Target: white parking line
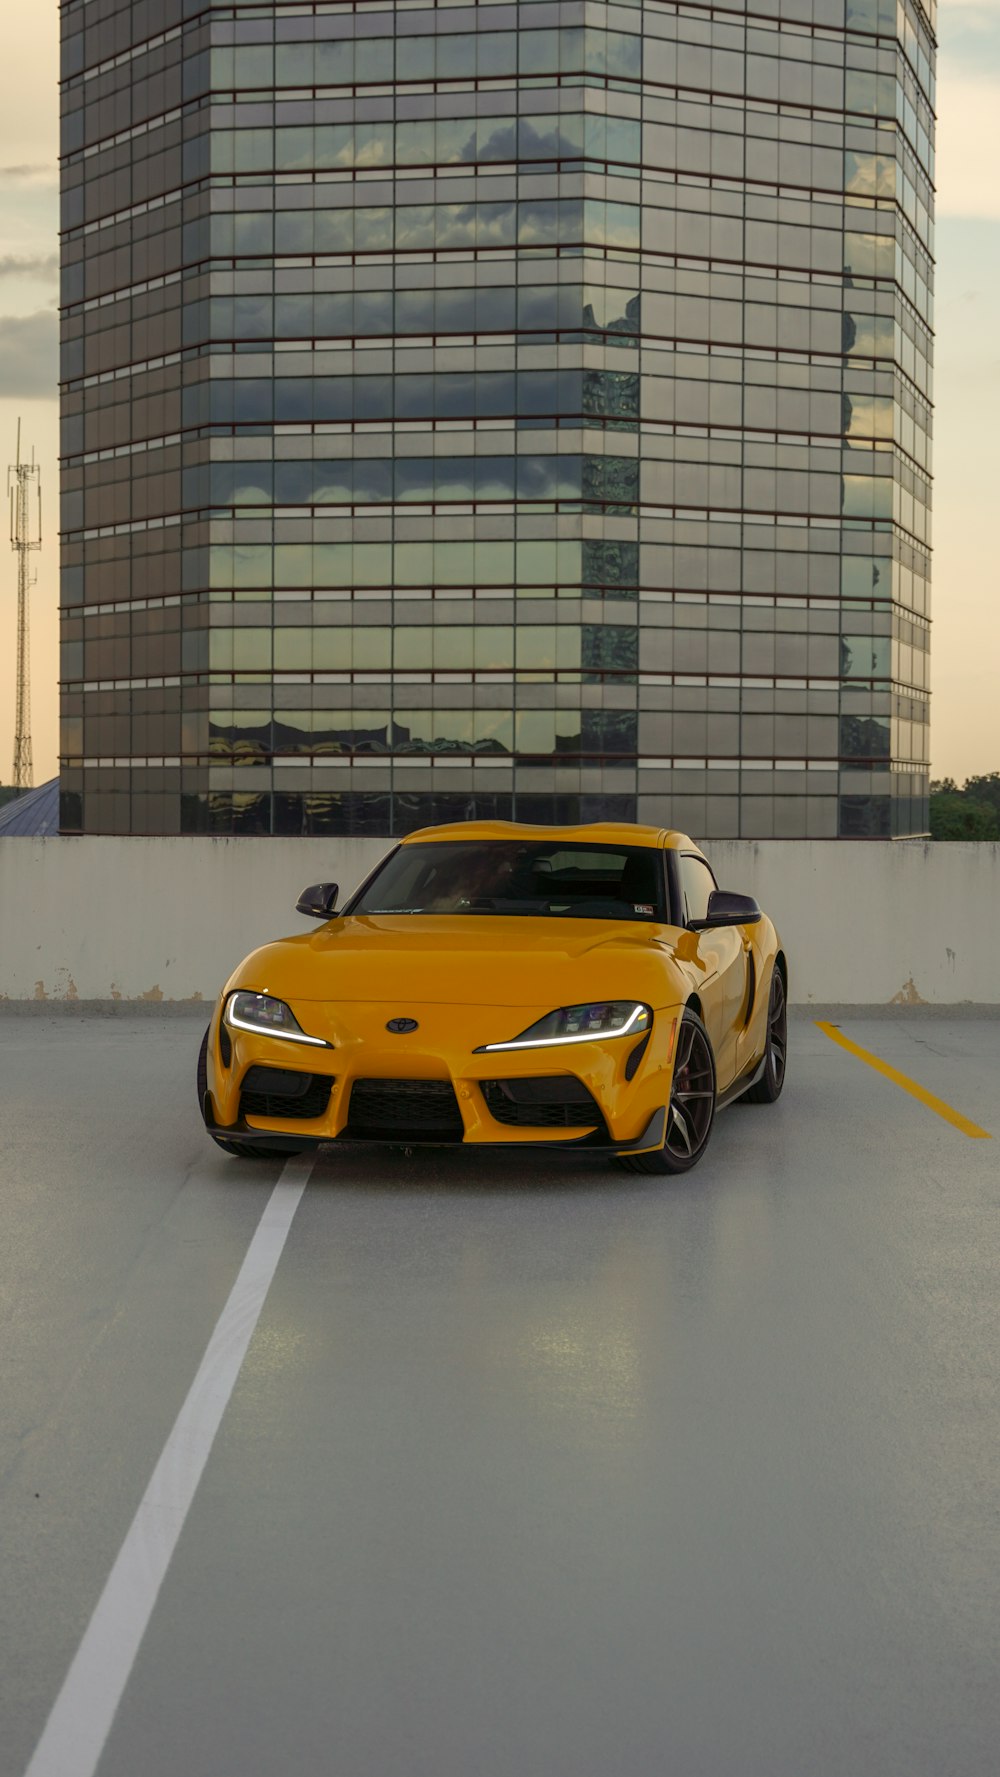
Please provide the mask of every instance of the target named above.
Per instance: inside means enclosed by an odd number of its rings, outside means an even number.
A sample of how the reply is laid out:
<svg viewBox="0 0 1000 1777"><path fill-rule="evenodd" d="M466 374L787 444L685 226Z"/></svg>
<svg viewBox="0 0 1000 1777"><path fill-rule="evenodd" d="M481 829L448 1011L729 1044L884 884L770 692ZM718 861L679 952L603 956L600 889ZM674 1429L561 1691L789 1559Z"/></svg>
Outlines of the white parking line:
<svg viewBox="0 0 1000 1777"><path fill-rule="evenodd" d="M312 1153L288 1160L267 1204L193 1382L166 1443L54 1705L25 1777L92 1777L105 1744L159 1592L261 1312L316 1156Z"/></svg>

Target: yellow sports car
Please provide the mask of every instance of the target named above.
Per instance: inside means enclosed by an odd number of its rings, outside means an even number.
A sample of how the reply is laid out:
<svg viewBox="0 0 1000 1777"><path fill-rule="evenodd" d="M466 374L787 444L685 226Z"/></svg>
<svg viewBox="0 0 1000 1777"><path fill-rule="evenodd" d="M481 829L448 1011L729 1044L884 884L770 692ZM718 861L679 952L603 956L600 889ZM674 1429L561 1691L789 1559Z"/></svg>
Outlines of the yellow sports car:
<svg viewBox="0 0 1000 1777"><path fill-rule="evenodd" d="M322 920L321 929L269 944L251 954L226 982L204 1039L198 1066L199 1105L208 1131L223 1149L240 1156L289 1154L321 1142L601 1149L643 1172L684 1173L705 1154L716 1109L740 1096L758 1103L777 1100L785 1074L787 965L774 927L750 897L719 890L705 857L683 834L623 823L557 828L480 821L417 831L398 843L338 913L335 883L306 889L296 910Z"/></svg>

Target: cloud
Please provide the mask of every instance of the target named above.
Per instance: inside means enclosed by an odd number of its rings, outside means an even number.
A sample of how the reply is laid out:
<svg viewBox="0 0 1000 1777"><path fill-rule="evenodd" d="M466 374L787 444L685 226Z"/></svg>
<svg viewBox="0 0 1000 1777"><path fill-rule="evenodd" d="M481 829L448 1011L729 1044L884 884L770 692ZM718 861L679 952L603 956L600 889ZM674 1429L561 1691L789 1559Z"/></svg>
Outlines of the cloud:
<svg viewBox="0 0 1000 1777"><path fill-rule="evenodd" d="M961 3L940 8L938 17L939 37L938 76L955 67L971 76L989 74L1000 80L1000 9L994 0L961 0Z"/></svg>
<svg viewBox="0 0 1000 1777"><path fill-rule="evenodd" d="M992 20L996 13L996 0L948 0L940 7L939 26L942 20L947 20L949 24L954 22L963 23L967 18Z"/></svg>
<svg viewBox="0 0 1000 1777"><path fill-rule="evenodd" d="M40 310L26 316L0 316L0 393L5 397L35 399L56 398L58 391L58 317L53 310Z"/></svg>
<svg viewBox="0 0 1000 1777"><path fill-rule="evenodd" d="M23 163L14 165L0 166L0 180L15 181L35 181L58 182L58 168L50 163L37 163L31 164Z"/></svg>
<svg viewBox="0 0 1000 1777"><path fill-rule="evenodd" d="M937 216L1000 220L1000 183L996 180L995 155L996 118L1000 112L1000 78L991 75L959 73L950 67L941 69L938 85L937 162Z"/></svg>
<svg viewBox="0 0 1000 1777"><path fill-rule="evenodd" d="M59 270L59 256L55 253L45 255L24 256L8 255L0 255L0 278L24 276L37 278L45 281L58 280Z"/></svg>
<svg viewBox="0 0 1000 1777"><path fill-rule="evenodd" d="M947 52L952 48L956 39L966 32L979 35L995 30L997 23L996 0L951 0L946 8L940 8L938 21L939 41Z"/></svg>

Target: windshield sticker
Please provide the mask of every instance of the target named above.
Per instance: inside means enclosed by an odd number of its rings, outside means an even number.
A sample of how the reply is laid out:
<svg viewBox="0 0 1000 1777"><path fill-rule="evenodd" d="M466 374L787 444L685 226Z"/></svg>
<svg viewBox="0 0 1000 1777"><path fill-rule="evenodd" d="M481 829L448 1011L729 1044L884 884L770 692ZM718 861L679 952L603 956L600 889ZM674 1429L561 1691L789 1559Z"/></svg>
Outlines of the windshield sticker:
<svg viewBox="0 0 1000 1777"><path fill-rule="evenodd" d="M654 911L654 907L650 904L633 904L633 909L635 913L645 915L653 915Z"/></svg>

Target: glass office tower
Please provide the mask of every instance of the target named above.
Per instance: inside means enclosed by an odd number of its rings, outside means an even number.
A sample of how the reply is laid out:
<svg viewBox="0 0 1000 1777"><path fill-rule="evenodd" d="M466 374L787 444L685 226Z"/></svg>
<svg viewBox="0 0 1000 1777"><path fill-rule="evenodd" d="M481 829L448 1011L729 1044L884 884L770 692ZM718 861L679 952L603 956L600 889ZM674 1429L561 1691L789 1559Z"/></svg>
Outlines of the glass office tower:
<svg viewBox="0 0 1000 1777"><path fill-rule="evenodd" d="M477 4L71 0L63 6L63 831L391 835L450 818L633 819L683 827L697 837L904 836L926 827L934 21L916 0L713 0L713 4Z"/></svg>

